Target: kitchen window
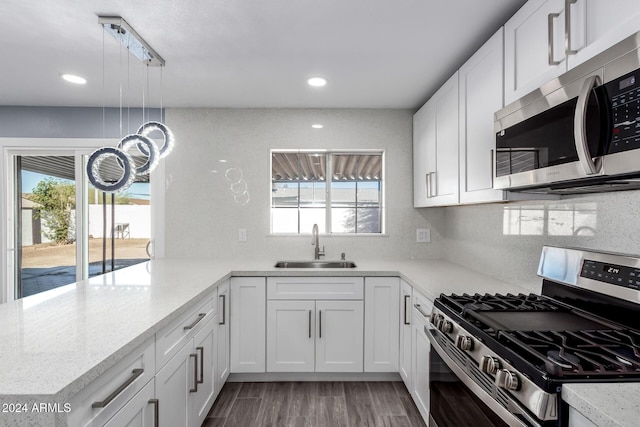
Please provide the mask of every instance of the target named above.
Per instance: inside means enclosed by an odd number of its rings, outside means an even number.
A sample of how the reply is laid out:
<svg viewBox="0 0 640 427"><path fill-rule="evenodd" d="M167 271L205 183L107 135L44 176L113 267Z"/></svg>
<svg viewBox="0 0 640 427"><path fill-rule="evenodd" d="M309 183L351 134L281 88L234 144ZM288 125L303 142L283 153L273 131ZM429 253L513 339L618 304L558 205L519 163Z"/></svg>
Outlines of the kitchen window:
<svg viewBox="0 0 640 427"><path fill-rule="evenodd" d="M384 233L383 180L384 156L382 151L359 151L355 152L339 151L296 151L272 150L271 155L271 233L276 234L310 234L314 223L318 224L319 232L327 234L360 234L372 235Z"/></svg>

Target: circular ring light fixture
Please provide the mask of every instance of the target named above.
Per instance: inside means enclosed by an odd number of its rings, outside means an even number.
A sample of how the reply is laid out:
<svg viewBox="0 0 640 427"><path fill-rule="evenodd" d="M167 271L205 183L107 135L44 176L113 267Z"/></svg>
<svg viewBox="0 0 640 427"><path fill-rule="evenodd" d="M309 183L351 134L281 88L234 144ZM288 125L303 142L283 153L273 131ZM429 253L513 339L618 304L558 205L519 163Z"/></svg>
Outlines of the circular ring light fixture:
<svg viewBox="0 0 640 427"><path fill-rule="evenodd" d="M156 143L148 137L137 134L130 134L121 139L116 148L126 153L133 147L137 145L139 151L140 151L147 156L147 160L141 167L135 167L135 175L147 175L154 170L158 163L160 158L160 151ZM118 160L119 165L122 167L122 162Z"/></svg>
<svg viewBox="0 0 640 427"><path fill-rule="evenodd" d="M105 192L111 193L125 190L131 186L135 179L135 165L133 160L130 155L117 148L111 147L103 147L94 151L90 156L87 163L86 170L88 178L92 185L98 189ZM100 165L107 157L116 157L117 160L123 171L122 175L117 181L110 183L103 180L100 174Z"/></svg>
<svg viewBox="0 0 640 427"><path fill-rule="evenodd" d="M148 138L151 133L158 131L163 134L163 143L160 149L160 158L163 158L172 151L174 144L174 136L170 129L162 123L154 121L150 121L141 125L137 132L138 134ZM143 154L148 155L148 149L139 143L138 148Z"/></svg>

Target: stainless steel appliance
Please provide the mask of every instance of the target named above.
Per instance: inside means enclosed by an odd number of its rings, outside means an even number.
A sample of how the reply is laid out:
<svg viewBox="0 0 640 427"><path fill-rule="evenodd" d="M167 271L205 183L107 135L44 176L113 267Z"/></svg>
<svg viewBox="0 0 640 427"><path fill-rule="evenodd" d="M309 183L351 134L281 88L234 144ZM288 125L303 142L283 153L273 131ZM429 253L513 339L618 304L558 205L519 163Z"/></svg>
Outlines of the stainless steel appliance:
<svg viewBox="0 0 640 427"><path fill-rule="evenodd" d="M542 295L479 295L442 295L435 300L429 326L424 329L431 343L430 396L430 426L442 427L463 425L486 426L566 426L568 422L567 408L561 397L562 384L573 383L640 381L640 258L635 257L545 246L542 252L538 272L543 279Z"/></svg>
<svg viewBox="0 0 640 427"><path fill-rule="evenodd" d="M640 188L640 33L637 33L495 113L496 146L494 160L494 188L530 192L568 194L620 190Z"/></svg>

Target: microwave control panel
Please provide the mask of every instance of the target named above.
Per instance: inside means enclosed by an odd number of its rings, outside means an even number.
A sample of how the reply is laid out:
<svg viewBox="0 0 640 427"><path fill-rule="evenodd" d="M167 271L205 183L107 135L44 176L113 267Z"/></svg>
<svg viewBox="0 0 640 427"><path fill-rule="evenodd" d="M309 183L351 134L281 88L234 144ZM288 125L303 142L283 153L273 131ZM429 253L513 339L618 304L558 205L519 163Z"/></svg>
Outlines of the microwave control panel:
<svg viewBox="0 0 640 427"><path fill-rule="evenodd" d="M611 131L612 133L608 152L613 153L626 151L640 148L640 69L603 85L610 103L612 123Z"/></svg>

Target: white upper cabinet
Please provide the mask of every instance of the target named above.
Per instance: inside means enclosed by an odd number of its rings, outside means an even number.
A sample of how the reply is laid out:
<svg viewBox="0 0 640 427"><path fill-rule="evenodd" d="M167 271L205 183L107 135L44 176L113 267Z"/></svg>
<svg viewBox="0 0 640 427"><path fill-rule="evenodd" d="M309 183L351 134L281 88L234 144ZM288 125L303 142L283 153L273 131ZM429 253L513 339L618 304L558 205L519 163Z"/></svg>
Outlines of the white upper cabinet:
<svg viewBox="0 0 640 427"><path fill-rule="evenodd" d="M459 70L459 103L460 167L460 203L476 203L504 200L504 192L500 190L493 190L493 162L495 143L495 135L493 129L494 113L503 107L503 30L502 28L487 41Z"/></svg>
<svg viewBox="0 0 640 427"><path fill-rule="evenodd" d="M566 56L564 47L565 31L564 0L530 0L504 25L505 37L505 105L509 104L526 94L536 89L543 84L566 71Z"/></svg>
<svg viewBox="0 0 640 427"><path fill-rule="evenodd" d="M414 116L414 207L420 207L453 205L459 202L458 176L458 72L456 72Z"/></svg>
<svg viewBox="0 0 640 427"><path fill-rule="evenodd" d="M599 53L614 44L635 33L640 31L640 0L567 0L566 8L569 12L568 22L571 36L570 40L569 53L567 57L568 67L572 68Z"/></svg>
<svg viewBox="0 0 640 427"><path fill-rule="evenodd" d="M633 0L529 0L505 25L505 105L509 104L570 69L580 64L616 43L640 30L640 2Z"/></svg>

